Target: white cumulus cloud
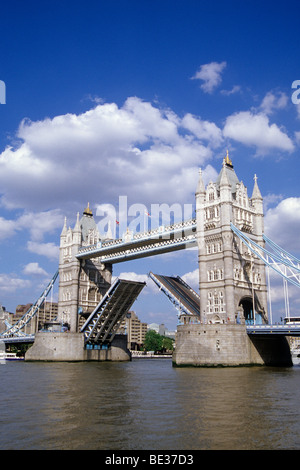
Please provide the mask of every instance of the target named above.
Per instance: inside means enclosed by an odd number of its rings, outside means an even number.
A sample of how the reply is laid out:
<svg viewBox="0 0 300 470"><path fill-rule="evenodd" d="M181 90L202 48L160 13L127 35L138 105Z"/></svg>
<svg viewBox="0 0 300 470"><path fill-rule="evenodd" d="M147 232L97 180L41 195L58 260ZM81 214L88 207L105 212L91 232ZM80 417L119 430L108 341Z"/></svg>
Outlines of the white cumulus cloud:
<svg viewBox="0 0 300 470"><path fill-rule="evenodd" d="M42 268L41 268L37 262L32 262L30 263L29 263L24 267L23 272L24 274L32 276L43 276L47 277L48 275L48 273Z"/></svg>
<svg viewBox="0 0 300 470"><path fill-rule="evenodd" d="M287 105L289 97L284 93L279 91L280 92L275 92L269 91L265 96L260 106L262 110L265 114L271 114L275 111L273 110L284 109Z"/></svg>
<svg viewBox="0 0 300 470"><path fill-rule="evenodd" d="M55 260L58 261L59 253L59 246L57 246L52 242L44 243L40 243L32 241L28 241L27 244L27 248L29 251L39 255L44 256L51 260Z"/></svg>
<svg viewBox="0 0 300 470"><path fill-rule="evenodd" d="M42 212L53 211L59 206L63 212L76 213L79 207L88 202L98 204L111 202L121 194L133 194L136 202L171 202L180 186L180 196L186 200L194 193L197 176L190 187L183 189L187 173L190 169L205 166L212 157L212 148L221 143L221 133L215 124L188 116L182 119L169 109L161 109L136 97L131 97L120 107L113 103L100 104L81 114L67 114L34 122L24 119L18 130L18 148L8 147L0 154L0 173L1 203L9 209L20 208L32 212ZM46 225L46 218L42 214L32 227L33 236L38 237L38 222L42 225ZM51 218L55 225L60 215L53 212Z"/></svg>
<svg viewBox="0 0 300 470"><path fill-rule="evenodd" d="M20 289L27 288L31 287L31 282L27 280L22 279L13 274L7 274L3 273L2 275L0 272L0 293L2 294L15 292L19 290Z"/></svg>
<svg viewBox="0 0 300 470"><path fill-rule="evenodd" d="M281 200L276 207L267 210L265 216L265 232L267 236L280 246L290 252L293 251L294 254L299 256L300 252L299 238L300 228L300 197L292 197Z"/></svg>
<svg viewBox="0 0 300 470"><path fill-rule="evenodd" d="M203 82L200 87L206 93L212 93L215 89L215 88L219 86L222 80L221 74L226 66L226 62L224 61L220 63L216 62L212 62L207 64L201 65L199 69L196 73L192 78L193 79L201 80Z"/></svg>
<svg viewBox="0 0 300 470"><path fill-rule="evenodd" d="M258 153L265 153L271 150L277 150L289 152L294 151L294 144L287 134L275 124L270 124L269 119L266 115L262 113L254 114L249 111L242 111L227 117L223 131L224 136L232 139L249 146L256 146Z"/></svg>
<svg viewBox="0 0 300 470"><path fill-rule="evenodd" d="M187 129L194 134L197 138L209 141L211 146L216 147L222 144L223 138L221 129L217 127L215 123L203 120L189 113L187 113L182 120L182 126Z"/></svg>

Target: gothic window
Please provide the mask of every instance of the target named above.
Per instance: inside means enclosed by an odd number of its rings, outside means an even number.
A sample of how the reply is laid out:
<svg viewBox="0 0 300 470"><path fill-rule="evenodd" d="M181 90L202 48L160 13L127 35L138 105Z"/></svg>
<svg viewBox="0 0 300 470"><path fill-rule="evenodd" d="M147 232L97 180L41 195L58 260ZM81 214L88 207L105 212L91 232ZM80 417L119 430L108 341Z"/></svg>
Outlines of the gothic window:
<svg viewBox="0 0 300 470"><path fill-rule="evenodd" d="M88 236L87 243L90 245L96 244L98 241L98 235L96 230L94 229L90 229L88 233Z"/></svg>
<svg viewBox="0 0 300 470"><path fill-rule="evenodd" d="M224 307L223 292L221 291L219 292L215 292L215 293L213 297L213 309L214 313L216 313L224 311Z"/></svg>
<svg viewBox="0 0 300 470"><path fill-rule="evenodd" d="M97 300L96 295L96 289L94 288L90 288L88 292L88 301L91 302L95 302Z"/></svg>
<svg viewBox="0 0 300 470"><path fill-rule="evenodd" d="M66 301L71 300L71 294L69 290L67 290L67 291L63 293L63 301Z"/></svg>
<svg viewBox="0 0 300 470"><path fill-rule="evenodd" d="M213 309L212 301L213 302L212 296L212 292L208 292L208 297L207 308L209 313L212 313Z"/></svg>
<svg viewBox="0 0 300 470"><path fill-rule="evenodd" d="M80 298L83 303L86 299L86 293L85 289L80 289Z"/></svg>
<svg viewBox="0 0 300 470"><path fill-rule="evenodd" d="M208 281L221 280L223 279L223 268L215 268L211 270L208 270L207 273L207 277Z"/></svg>

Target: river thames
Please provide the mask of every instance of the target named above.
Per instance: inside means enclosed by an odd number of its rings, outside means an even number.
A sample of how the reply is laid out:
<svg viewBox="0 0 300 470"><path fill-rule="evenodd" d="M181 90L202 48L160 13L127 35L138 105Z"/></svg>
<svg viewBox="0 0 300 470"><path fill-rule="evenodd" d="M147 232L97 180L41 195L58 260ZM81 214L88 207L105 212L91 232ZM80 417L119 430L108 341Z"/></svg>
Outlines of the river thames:
<svg viewBox="0 0 300 470"><path fill-rule="evenodd" d="M0 418L0 450L150 450L283 450L300 448L300 367L284 368L256 367L228 368L174 368L170 359L134 359L130 363L52 363L10 362L0 365L1 383Z"/></svg>

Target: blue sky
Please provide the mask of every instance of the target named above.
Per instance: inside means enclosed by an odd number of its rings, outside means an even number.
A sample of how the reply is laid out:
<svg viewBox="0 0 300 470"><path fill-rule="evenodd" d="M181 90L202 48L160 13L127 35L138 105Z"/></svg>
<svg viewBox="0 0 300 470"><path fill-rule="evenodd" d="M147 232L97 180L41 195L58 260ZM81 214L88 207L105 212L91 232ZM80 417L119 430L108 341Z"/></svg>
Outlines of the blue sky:
<svg viewBox="0 0 300 470"><path fill-rule="evenodd" d="M17 305L34 301L58 266L58 243L65 215L70 226L74 225L77 215L89 202L94 212L103 204L118 205L119 196L127 196L129 205L139 203L150 209L152 204L165 203L193 204L199 166L203 169L206 184L220 171L222 160L228 148L238 177L248 188L251 196L255 172L265 203L266 234L287 250L299 256L300 204L299 182L300 106L292 101L292 83L300 78L298 1L195 1L191 0L95 1L12 1L1 5L0 79L6 84L6 104L0 104L0 302L12 313ZM196 288L197 252L187 251L116 265L114 275L125 274L142 279L149 271L182 276ZM149 323L164 322L170 329L176 325L176 311L151 283L134 306L138 316ZM284 303L279 280L274 278L273 299L277 301L276 316L282 315ZM299 309L297 288L290 287L290 300L293 311Z"/></svg>

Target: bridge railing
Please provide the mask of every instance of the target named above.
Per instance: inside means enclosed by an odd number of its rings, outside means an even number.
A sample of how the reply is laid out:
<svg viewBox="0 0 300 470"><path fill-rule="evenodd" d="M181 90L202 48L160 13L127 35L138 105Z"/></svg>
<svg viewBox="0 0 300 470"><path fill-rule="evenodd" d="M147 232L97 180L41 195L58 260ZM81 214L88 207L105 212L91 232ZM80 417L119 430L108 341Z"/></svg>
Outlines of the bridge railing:
<svg viewBox="0 0 300 470"><path fill-rule="evenodd" d="M180 238L180 233L186 229L194 231L196 230L196 219L188 219L190 220L178 222L174 224L167 226L160 226L150 231L142 232L134 234L130 232L125 233L122 238L117 239L108 241L100 241L96 244L91 245L80 248L78 252L78 255L99 250L104 250L103 251L126 244L150 240L155 240L159 241L171 239L172 236L178 236L178 241Z"/></svg>
<svg viewBox="0 0 300 470"><path fill-rule="evenodd" d="M299 336L300 334L300 324L294 323L296 324L274 324L254 325L250 325L246 326L247 333L250 334L280 334L284 336Z"/></svg>

